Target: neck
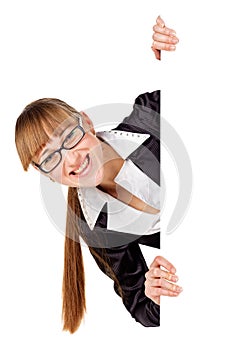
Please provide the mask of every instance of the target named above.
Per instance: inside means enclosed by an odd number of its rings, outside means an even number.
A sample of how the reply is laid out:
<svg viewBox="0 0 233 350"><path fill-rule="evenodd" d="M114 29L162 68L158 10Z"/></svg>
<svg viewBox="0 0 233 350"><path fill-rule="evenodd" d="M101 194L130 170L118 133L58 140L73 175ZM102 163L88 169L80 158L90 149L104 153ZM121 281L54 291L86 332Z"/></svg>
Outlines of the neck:
<svg viewBox="0 0 233 350"><path fill-rule="evenodd" d="M102 146L103 150L104 171L104 175L103 179L98 187L102 189L104 191L112 194L112 193L116 191L116 184L114 181L115 178L119 172L124 163L124 159L120 157L120 156L111 146L104 142L103 142Z"/></svg>

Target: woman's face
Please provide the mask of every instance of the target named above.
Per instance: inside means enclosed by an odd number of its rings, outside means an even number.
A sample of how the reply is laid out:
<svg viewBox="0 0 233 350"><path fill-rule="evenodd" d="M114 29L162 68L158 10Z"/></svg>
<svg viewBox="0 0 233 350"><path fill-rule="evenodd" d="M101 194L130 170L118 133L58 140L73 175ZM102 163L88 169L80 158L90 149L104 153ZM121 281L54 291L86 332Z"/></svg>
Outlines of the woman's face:
<svg viewBox="0 0 233 350"><path fill-rule="evenodd" d="M91 121L86 114L82 113L83 119L82 117L83 129L85 130L85 134L79 143L73 148L69 150L61 149L62 158L61 161L57 167L47 174L43 173L43 174L48 176L53 180L64 185L72 187L89 187L98 186L101 182L103 178L103 160L102 143L95 135L92 122ZM50 141L45 146L40 153L39 157L34 160L36 163L40 164L52 153L60 148L67 136L79 123L74 118L68 118L51 136Z"/></svg>

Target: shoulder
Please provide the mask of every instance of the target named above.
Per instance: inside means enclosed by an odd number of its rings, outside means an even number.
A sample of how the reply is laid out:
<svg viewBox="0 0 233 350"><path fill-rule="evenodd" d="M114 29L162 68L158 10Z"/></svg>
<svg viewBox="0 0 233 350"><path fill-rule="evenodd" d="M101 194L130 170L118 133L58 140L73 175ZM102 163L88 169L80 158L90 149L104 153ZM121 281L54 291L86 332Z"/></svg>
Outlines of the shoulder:
<svg viewBox="0 0 233 350"><path fill-rule="evenodd" d="M135 100L131 114L123 119L122 124L127 125L132 128L136 127L140 128L148 133L155 135L159 138L160 130L160 90L151 92L147 92L139 95Z"/></svg>
<svg viewBox="0 0 233 350"><path fill-rule="evenodd" d="M135 100L135 106L145 107L152 111L154 111L158 113L160 113L160 90L158 90L151 92L147 92L139 95Z"/></svg>

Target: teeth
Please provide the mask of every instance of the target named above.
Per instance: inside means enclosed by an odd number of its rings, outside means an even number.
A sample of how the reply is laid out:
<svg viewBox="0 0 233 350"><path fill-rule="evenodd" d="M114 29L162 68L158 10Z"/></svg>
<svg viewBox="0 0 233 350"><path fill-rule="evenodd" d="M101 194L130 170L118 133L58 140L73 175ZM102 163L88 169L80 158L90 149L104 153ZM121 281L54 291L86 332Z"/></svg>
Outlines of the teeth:
<svg viewBox="0 0 233 350"><path fill-rule="evenodd" d="M84 162L83 162L79 168L75 171L72 173L79 174L81 172L87 167L88 163L88 158L87 156Z"/></svg>

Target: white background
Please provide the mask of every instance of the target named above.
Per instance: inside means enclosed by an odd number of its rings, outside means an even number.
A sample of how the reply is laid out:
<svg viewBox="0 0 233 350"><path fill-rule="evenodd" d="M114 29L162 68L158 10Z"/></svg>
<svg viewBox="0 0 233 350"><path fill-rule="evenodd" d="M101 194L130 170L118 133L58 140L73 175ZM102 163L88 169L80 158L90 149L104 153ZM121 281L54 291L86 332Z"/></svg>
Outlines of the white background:
<svg viewBox="0 0 233 350"><path fill-rule="evenodd" d="M0 15L1 55L0 77L1 91L1 233L0 256L1 281L0 316L0 347L7 350L16 348L31 349L85 349L93 347L97 349L124 349L130 347L136 350L144 348L159 349L181 349L214 348L232 349L231 325L232 305L231 279L232 275L231 247L232 225L232 102L232 24L230 1L122 1L93 0L77 1L66 0L14 1L1 1ZM76 334L72 335L61 331L61 290L63 263L63 237L54 227L45 213L40 196L40 177L32 169L27 173L23 172L14 145L14 129L16 118L27 103L42 97L56 97L64 100L81 111L96 105L119 102L132 103L139 93L162 89L162 116L170 122L182 138L192 161L194 184L191 206L183 222L172 235L162 234L162 248L160 253L175 264L184 292L177 298L163 298L161 308L161 328L145 328L135 322L125 310L119 298L114 294L111 281L100 272L88 252L84 250L87 281L87 312L84 323ZM158 14L163 17L167 25L175 29L180 40L176 53L163 53L161 62L156 61L150 48L151 44L152 27ZM176 198L178 182L175 167L163 150L163 170L168 190L166 219L171 213ZM157 251L144 247L143 251L149 264Z"/></svg>

